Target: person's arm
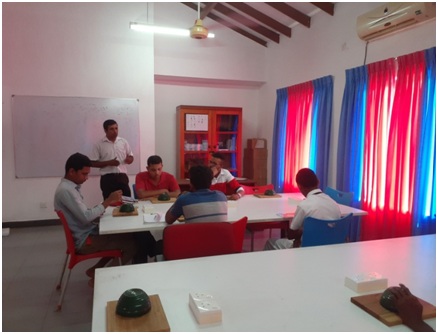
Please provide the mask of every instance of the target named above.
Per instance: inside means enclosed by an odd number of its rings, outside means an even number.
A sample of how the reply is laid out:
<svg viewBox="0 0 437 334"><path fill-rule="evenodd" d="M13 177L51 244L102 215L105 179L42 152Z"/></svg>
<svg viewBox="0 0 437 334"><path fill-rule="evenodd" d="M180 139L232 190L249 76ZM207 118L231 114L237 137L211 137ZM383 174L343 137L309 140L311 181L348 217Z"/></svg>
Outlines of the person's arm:
<svg viewBox="0 0 437 334"><path fill-rule="evenodd" d="M423 321L422 317L423 307L417 297L411 294L410 290L404 285L401 283L399 287L394 287L390 289L394 296L394 305L397 310L397 313L402 320L403 323L414 331L421 332L434 332L435 330L425 322Z"/></svg>
<svg viewBox="0 0 437 334"><path fill-rule="evenodd" d="M124 163L127 164L132 164L134 160L134 159L133 155L129 155L125 158Z"/></svg>
<svg viewBox="0 0 437 334"><path fill-rule="evenodd" d="M95 160L91 161L91 166L95 168L103 168L109 166L117 166L121 163L115 158L114 159L105 161L97 161Z"/></svg>
<svg viewBox="0 0 437 334"><path fill-rule="evenodd" d="M173 211L174 207L174 203L168 210L166 213L165 218L166 223L169 224L173 224L180 215L179 216L175 216L172 211Z"/></svg>
<svg viewBox="0 0 437 334"><path fill-rule="evenodd" d="M170 179L169 182L169 193L170 197L178 197L181 193L181 191L178 183L176 179L173 175L169 174Z"/></svg>
<svg viewBox="0 0 437 334"><path fill-rule="evenodd" d="M143 199L152 197L156 197L160 195L160 194L167 193L171 196L169 197L178 197L176 196L172 196L170 192L166 189L153 190L137 189L137 195L139 199Z"/></svg>
<svg viewBox="0 0 437 334"><path fill-rule="evenodd" d="M288 231L287 238L290 240L294 240L293 244L293 248L297 248L300 247L302 235L303 235L303 223L305 216L305 212L298 206L297 208L294 216L290 222L290 227Z"/></svg>

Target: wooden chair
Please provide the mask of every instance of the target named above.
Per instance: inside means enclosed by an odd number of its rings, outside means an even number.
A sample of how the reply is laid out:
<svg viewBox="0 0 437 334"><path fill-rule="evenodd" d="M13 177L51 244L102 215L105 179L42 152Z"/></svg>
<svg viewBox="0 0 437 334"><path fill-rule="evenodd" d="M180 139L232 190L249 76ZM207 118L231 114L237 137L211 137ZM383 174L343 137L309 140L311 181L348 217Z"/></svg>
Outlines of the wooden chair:
<svg viewBox="0 0 437 334"><path fill-rule="evenodd" d="M255 250L254 249L254 233L257 231L262 231L269 228L270 232L269 234L271 238L272 229L281 229L281 230L285 228L285 224L282 222L266 222L264 223L248 224L246 229L251 233L251 251ZM263 194L267 190L274 190L274 184L267 184L269 185L255 186L249 186L241 185L246 195Z"/></svg>
<svg viewBox="0 0 437 334"><path fill-rule="evenodd" d="M172 260L201 257L227 254L240 253L242 249L245 228L247 223L247 216L233 223L223 222L192 223L180 224L167 226L163 232L163 253L165 260Z"/></svg>
<svg viewBox="0 0 437 334"><path fill-rule="evenodd" d="M89 254L80 254L76 253L75 245L73 237L65 217L62 211L56 211L56 212L60 219L64 229L66 240L67 248L65 261L62 269L59 281L56 288L57 290L61 289L61 293L56 310L59 311L61 310L63 300L72 270L75 265L83 261L96 258L110 257L119 259L119 263L121 266L121 260L122 254L121 250L113 249L115 250L109 250L101 251ZM68 267L68 273L65 281L63 284L63 278Z"/></svg>
<svg viewBox="0 0 437 334"><path fill-rule="evenodd" d="M310 217L305 217L303 225L303 230L301 247L315 246L335 244L344 243L348 241L349 231L353 216L351 212L350 214L337 220L323 220Z"/></svg>

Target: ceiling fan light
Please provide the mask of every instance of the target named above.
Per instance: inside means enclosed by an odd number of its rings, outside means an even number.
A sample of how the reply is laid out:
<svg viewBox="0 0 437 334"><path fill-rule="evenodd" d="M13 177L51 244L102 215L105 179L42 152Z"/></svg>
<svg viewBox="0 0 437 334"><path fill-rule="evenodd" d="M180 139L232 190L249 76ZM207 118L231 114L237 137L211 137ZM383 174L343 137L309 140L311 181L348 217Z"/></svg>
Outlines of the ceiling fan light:
<svg viewBox="0 0 437 334"><path fill-rule="evenodd" d="M194 26L191 28L190 29L190 34L191 38L200 39L204 39L208 37L208 29L203 26L203 23L201 19L196 19Z"/></svg>

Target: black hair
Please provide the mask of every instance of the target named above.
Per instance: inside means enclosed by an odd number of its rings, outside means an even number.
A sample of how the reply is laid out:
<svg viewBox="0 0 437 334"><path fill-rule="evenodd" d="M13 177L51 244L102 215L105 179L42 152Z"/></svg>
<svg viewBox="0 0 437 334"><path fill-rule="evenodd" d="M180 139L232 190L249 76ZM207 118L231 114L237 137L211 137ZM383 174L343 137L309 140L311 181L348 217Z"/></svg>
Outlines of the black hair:
<svg viewBox="0 0 437 334"><path fill-rule="evenodd" d="M301 186L307 188L313 188L318 186L319 182L319 181L314 171L308 168L302 168L304 169L300 169L296 175L296 183Z"/></svg>
<svg viewBox="0 0 437 334"><path fill-rule="evenodd" d="M91 167L91 161L87 156L80 153L75 153L68 158L65 165L65 173L67 174L71 167L75 171L81 170L85 167Z"/></svg>
<svg viewBox="0 0 437 334"><path fill-rule="evenodd" d="M147 164L148 166L158 164L162 164L162 158L160 156L156 155L154 155L150 156L147 160Z"/></svg>
<svg viewBox="0 0 437 334"><path fill-rule="evenodd" d="M212 157L219 159L223 160L221 161L225 160L225 158L223 154L217 152L213 152L215 153L212 153Z"/></svg>
<svg viewBox="0 0 437 334"><path fill-rule="evenodd" d="M106 120L103 124L103 127L105 131L112 125L114 124L118 124L117 123L116 121L112 119L110 119Z"/></svg>
<svg viewBox="0 0 437 334"><path fill-rule="evenodd" d="M192 185L196 190L203 189L208 189L210 188L213 177L213 175L212 171L209 167L201 165L197 165L190 168L189 170L190 182Z"/></svg>

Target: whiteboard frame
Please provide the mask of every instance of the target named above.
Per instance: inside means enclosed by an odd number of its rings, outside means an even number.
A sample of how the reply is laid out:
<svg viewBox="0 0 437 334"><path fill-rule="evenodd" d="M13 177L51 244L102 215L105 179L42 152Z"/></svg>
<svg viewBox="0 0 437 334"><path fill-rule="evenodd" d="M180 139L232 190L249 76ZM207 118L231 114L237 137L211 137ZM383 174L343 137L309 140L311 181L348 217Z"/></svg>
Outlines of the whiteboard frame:
<svg viewBox="0 0 437 334"><path fill-rule="evenodd" d="M139 99L117 98L71 97L32 96L24 95L12 95L11 100L15 164L15 178L48 177L65 176L65 163L69 156L77 152L90 156L95 143L105 136L103 122L108 119L113 119L118 123L120 137L124 138L128 141L134 155L134 161L131 165L127 165L128 174L137 174L140 170L139 104ZM99 168L91 168L91 175L99 175Z"/></svg>

